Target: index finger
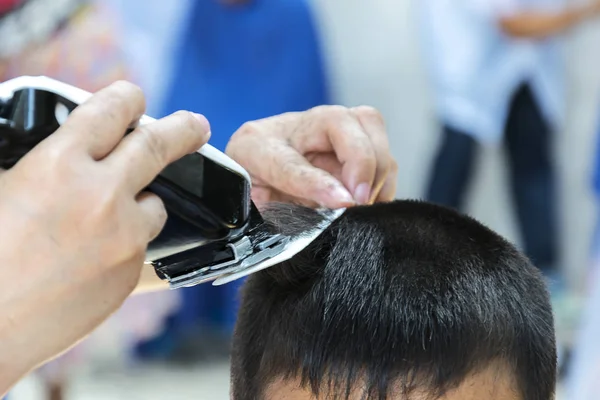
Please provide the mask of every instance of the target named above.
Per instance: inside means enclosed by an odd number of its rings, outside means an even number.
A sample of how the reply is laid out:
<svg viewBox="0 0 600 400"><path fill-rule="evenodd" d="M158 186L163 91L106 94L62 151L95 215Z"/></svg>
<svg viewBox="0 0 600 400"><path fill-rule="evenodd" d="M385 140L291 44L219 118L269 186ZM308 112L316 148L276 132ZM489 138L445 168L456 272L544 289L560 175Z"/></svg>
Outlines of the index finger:
<svg viewBox="0 0 600 400"><path fill-rule="evenodd" d="M197 150L208 141L210 134L209 122L201 115L180 111L157 121L138 127L124 139L120 143L117 147L104 161L116 169L123 171L124 183L137 193L146 188L166 166L184 156Z"/></svg>
<svg viewBox="0 0 600 400"><path fill-rule="evenodd" d="M270 143L264 143L255 153L262 160L270 160L264 164L270 167L264 171L263 178L268 184L286 195L316 203L326 208L341 208L351 206L355 204L350 194L342 184L328 172L314 166L303 156L284 142L274 141Z"/></svg>
<svg viewBox="0 0 600 400"><path fill-rule="evenodd" d="M143 93L140 88L133 84L125 81L118 81L94 94L85 102L77 107L69 116L65 122L55 135L57 140L68 140L78 144L96 160L106 157L118 144L125 134L128 128L142 116L145 110L145 101Z"/></svg>

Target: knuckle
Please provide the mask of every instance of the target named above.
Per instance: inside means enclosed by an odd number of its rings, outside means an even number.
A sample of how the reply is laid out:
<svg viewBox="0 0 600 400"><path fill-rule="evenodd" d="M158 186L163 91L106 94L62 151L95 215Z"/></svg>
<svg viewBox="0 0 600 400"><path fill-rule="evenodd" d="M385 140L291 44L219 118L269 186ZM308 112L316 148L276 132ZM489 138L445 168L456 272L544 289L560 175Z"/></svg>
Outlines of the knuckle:
<svg viewBox="0 0 600 400"><path fill-rule="evenodd" d="M122 80L119 80L110 85L108 88L109 93L102 102L104 113L107 110L115 114L120 113L118 114L128 115L133 113L133 110L138 109L140 102L145 109L145 97L142 89L138 86L130 82Z"/></svg>
<svg viewBox="0 0 600 400"><path fill-rule="evenodd" d="M260 132L260 125L258 121L251 121L243 124L234 135L243 136L249 135L256 134Z"/></svg>
<svg viewBox="0 0 600 400"><path fill-rule="evenodd" d="M199 122L193 114L187 111L178 111L173 114L173 117L177 119L178 125L182 130L190 132L197 132L199 127Z"/></svg>
<svg viewBox="0 0 600 400"><path fill-rule="evenodd" d="M173 130L169 132L164 132L174 135L178 135L180 139L179 143L185 146L189 152L195 151L207 142L210 136L209 128L197 116L190 112L184 111L176 112L174 123ZM162 143L166 146L171 144L165 137Z"/></svg>
<svg viewBox="0 0 600 400"><path fill-rule="evenodd" d="M339 105L333 105L329 106L324 106L323 110L322 119L324 126L328 128L333 135L337 135L341 138L347 137L346 133L348 133L343 129L339 129L343 126L348 126L350 119L355 119L349 108Z"/></svg>
<svg viewBox="0 0 600 400"><path fill-rule="evenodd" d="M315 109L317 111L323 113L326 117L330 118L335 119L342 117L348 114L349 110L348 108L340 105L327 105L325 106L320 106Z"/></svg>
<svg viewBox="0 0 600 400"><path fill-rule="evenodd" d="M138 128L137 134L141 140L137 141L144 147L143 152L153 159L156 162L160 164L165 164L168 162L167 157L167 150L165 142L163 138L152 125L146 125Z"/></svg>
<svg viewBox="0 0 600 400"><path fill-rule="evenodd" d="M353 108L353 110L358 116L376 120L379 122L383 122L384 121L383 116L375 107L364 105L362 105L357 107Z"/></svg>
<svg viewBox="0 0 600 400"><path fill-rule="evenodd" d="M135 96L144 97L143 92L141 88L137 85L125 80L118 80L109 86L113 90L117 92L127 96Z"/></svg>
<svg viewBox="0 0 600 400"><path fill-rule="evenodd" d="M256 121L250 121L243 124L231 137L226 147L226 154L235 160L239 163L245 162L248 157L248 152L245 150L249 148L249 141L254 142L261 132L260 122Z"/></svg>
<svg viewBox="0 0 600 400"><path fill-rule="evenodd" d="M139 109L141 103L141 107L145 109L145 96L141 88L136 85L126 81L116 81L120 86L121 90L119 92L120 96L115 99L118 100L121 107L130 112Z"/></svg>
<svg viewBox="0 0 600 400"><path fill-rule="evenodd" d="M256 153L252 153L246 150L252 147L257 135L252 136L240 131L239 131L232 135L226 147L225 153L243 167L248 169L256 160ZM263 153L264 149L255 149Z"/></svg>

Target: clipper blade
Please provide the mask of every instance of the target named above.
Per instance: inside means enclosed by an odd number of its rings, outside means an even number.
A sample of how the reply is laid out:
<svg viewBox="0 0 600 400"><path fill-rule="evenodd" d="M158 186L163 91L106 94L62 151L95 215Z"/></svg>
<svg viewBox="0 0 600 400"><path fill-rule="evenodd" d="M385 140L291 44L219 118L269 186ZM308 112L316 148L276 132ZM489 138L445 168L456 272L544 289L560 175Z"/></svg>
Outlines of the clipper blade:
<svg viewBox="0 0 600 400"><path fill-rule="evenodd" d="M283 245L277 249L277 254L268 254L268 258L262 257L258 259L248 258L233 272L223 275L212 282L213 286L220 286L242 278L290 259L303 250L322 234L328 227L344 213L345 209L339 209L335 210L329 210L321 212L324 217L323 221L312 229L300 235L293 237L287 237ZM260 256L259 252L256 256Z"/></svg>

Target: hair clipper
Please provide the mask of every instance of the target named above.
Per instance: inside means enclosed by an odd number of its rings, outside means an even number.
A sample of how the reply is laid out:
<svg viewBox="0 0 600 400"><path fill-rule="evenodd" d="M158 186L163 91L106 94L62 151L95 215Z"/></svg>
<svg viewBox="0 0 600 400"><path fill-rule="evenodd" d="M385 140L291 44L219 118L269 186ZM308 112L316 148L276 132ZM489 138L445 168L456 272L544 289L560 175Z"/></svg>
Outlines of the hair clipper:
<svg viewBox="0 0 600 400"><path fill-rule="evenodd" d="M324 221L313 230L297 237L287 237L272 231L264 221L250 198L251 184L249 173L220 151L207 144L196 152L182 158L166 167L147 189L160 197L166 206L168 217L166 225L158 237L148 245L146 263L152 265L160 278L167 281L173 289L213 281L215 285L225 283L289 259L307 246L341 214L344 210L324 211ZM88 92L49 78L24 76L0 83L0 168L9 169L29 151L59 128L72 111L92 95ZM155 121L147 115L139 120L140 125Z"/></svg>

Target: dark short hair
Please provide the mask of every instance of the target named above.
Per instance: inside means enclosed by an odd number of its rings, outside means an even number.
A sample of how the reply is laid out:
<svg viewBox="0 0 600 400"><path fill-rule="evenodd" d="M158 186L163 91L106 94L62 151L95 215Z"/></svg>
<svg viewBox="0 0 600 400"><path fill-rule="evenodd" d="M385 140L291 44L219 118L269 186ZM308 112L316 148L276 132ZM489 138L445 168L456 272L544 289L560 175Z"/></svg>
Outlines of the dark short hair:
<svg viewBox="0 0 600 400"><path fill-rule="evenodd" d="M348 398L358 381L365 387L365 399L385 399L400 384L405 394L413 388L424 389L435 398L456 387L468 376L498 361L507 366L523 400L548 400L553 398L556 384L556 351L553 318L548 294L541 275L522 254L503 238L473 219L446 208L417 201L396 201L391 203L349 209L309 247L289 261L252 275L245 284L232 349L232 394L234 400L259 400L270 383L277 379L297 379L316 396L325 392L335 398ZM277 206L266 212L267 217L282 233L296 234L319 221L319 215L314 211L296 206Z"/></svg>

